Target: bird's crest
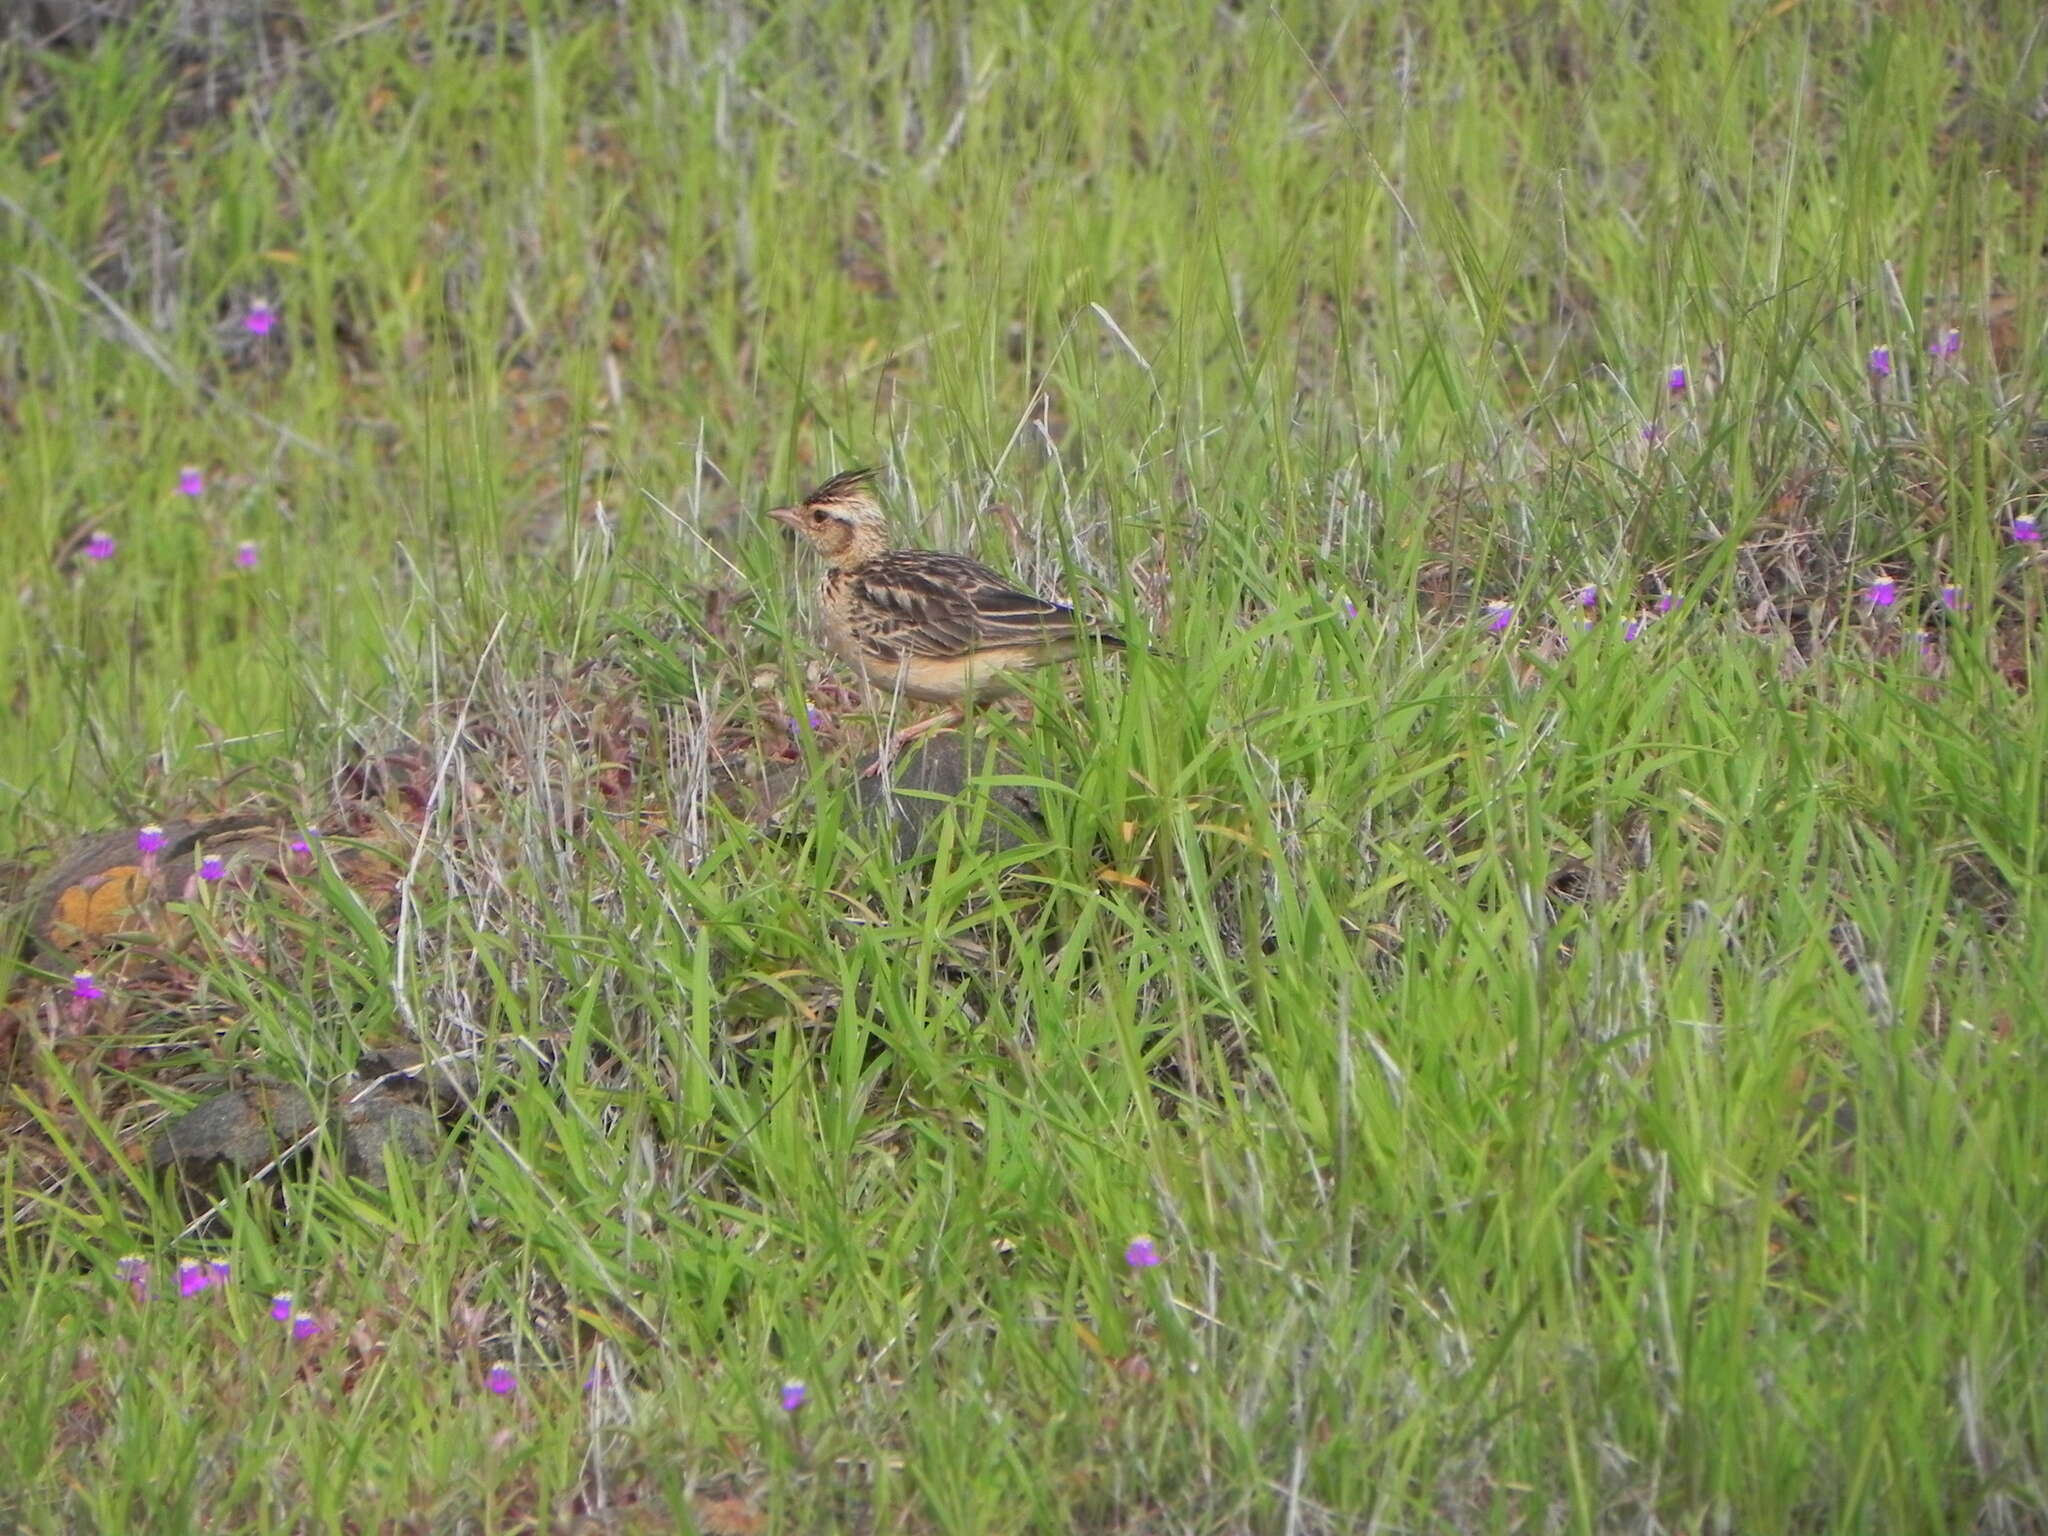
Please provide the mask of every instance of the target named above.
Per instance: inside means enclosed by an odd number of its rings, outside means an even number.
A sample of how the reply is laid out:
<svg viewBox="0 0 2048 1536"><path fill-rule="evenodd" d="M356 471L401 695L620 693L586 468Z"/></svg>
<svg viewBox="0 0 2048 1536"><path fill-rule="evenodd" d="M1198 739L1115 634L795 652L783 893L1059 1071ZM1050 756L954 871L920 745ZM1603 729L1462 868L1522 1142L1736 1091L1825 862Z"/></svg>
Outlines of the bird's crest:
<svg viewBox="0 0 2048 1536"><path fill-rule="evenodd" d="M821 484L804 497L802 505L806 507L824 507L860 503L872 503L875 498L873 482L878 471L872 468L857 468L837 474Z"/></svg>

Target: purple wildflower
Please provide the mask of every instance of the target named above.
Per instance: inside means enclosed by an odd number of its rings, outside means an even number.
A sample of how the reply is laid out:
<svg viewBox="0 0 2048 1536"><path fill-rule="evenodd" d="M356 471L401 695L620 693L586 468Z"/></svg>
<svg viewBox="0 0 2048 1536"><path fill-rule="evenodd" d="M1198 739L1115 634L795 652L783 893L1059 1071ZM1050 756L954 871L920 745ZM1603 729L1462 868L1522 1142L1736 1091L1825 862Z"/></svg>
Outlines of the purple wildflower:
<svg viewBox="0 0 2048 1536"><path fill-rule="evenodd" d="M254 541L243 541L237 544L233 562L241 569L253 569L259 564L259 545Z"/></svg>
<svg viewBox="0 0 2048 1536"><path fill-rule="evenodd" d="M188 1257L179 1261L177 1268L180 1297L188 1298L206 1290L215 1282L207 1266L197 1259Z"/></svg>
<svg viewBox="0 0 2048 1536"><path fill-rule="evenodd" d="M1674 592L1666 591L1659 595L1654 605L1657 614L1668 614L1676 610L1682 603L1682 598Z"/></svg>
<svg viewBox="0 0 2048 1536"><path fill-rule="evenodd" d="M229 1261L216 1259L209 1262L207 1266L209 1283L215 1285L226 1286L231 1276L231 1265Z"/></svg>
<svg viewBox="0 0 2048 1536"><path fill-rule="evenodd" d="M292 1321L293 1316L293 1294L288 1291L281 1291L273 1294L268 1314L275 1320L281 1323Z"/></svg>
<svg viewBox="0 0 2048 1536"><path fill-rule="evenodd" d="M205 480L202 471L197 467L188 465L182 468L179 475L177 486L178 494L195 498L205 494Z"/></svg>
<svg viewBox="0 0 2048 1536"><path fill-rule="evenodd" d="M69 997L64 1010L66 1018L76 1026L83 1026L91 1020L96 1002L105 996L104 990L98 985L91 970L78 970L72 976Z"/></svg>
<svg viewBox="0 0 2048 1536"><path fill-rule="evenodd" d="M115 1267L117 1277L128 1284L136 1301L147 1301L149 1292L147 1261L139 1255L130 1254L119 1259Z"/></svg>
<svg viewBox="0 0 2048 1536"><path fill-rule="evenodd" d="M1644 442L1653 446L1657 445L1664 438L1664 428L1658 423L1653 421L1644 424L1640 430L1640 436Z"/></svg>
<svg viewBox="0 0 2048 1536"><path fill-rule="evenodd" d="M1869 370L1874 377L1880 379L1889 377L1893 370L1890 348L1881 344L1870 351L1868 362Z"/></svg>
<svg viewBox="0 0 2048 1536"><path fill-rule="evenodd" d="M289 846L290 852L301 857L310 857L312 852L312 840L318 838L320 834L317 829L309 828L303 831L300 836L292 841Z"/></svg>
<svg viewBox="0 0 2048 1536"><path fill-rule="evenodd" d="M244 329L252 335L267 336L273 328L276 320L276 312L267 301L259 298L252 302L243 322Z"/></svg>
<svg viewBox="0 0 2048 1536"><path fill-rule="evenodd" d="M155 824L147 824L138 829L135 841L139 856L138 863L142 875L145 880L153 879L159 863L159 856L165 844L165 836L161 827Z"/></svg>
<svg viewBox="0 0 2048 1536"><path fill-rule="evenodd" d="M323 1325L311 1313L299 1312L292 1316L292 1335L295 1341L304 1341L315 1337L324 1331Z"/></svg>
<svg viewBox="0 0 2048 1536"><path fill-rule="evenodd" d="M498 1396L508 1396L516 1391L518 1383L514 1368L510 1362L501 1361L492 1363L487 1373L486 1384L489 1391Z"/></svg>
<svg viewBox="0 0 2048 1536"><path fill-rule="evenodd" d="M103 562L113 557L117 547L115 539L109 534L103 531L95 531L84 547L84 552L88 558L97 562Z"/></svg>
<svg viewBox="0 0 2048 1536"><path fill-rule="evenodd" d="M1484 606L1487 618L1486 627L1489 632L1502 632L1511 627L1514 619L1514 608L1512 604L1497 600L1491 600Z"/></svg>
<svg viewBox="0 0 2048 1536"><path fill-rule="evenodd" d="M208 881L218 881L225 876L225 863L223 855L207 854L202 857L198 873L200 879Z"/></svg>
<svg viewBox="0 0 2048 1536"><path fill-rule="evenodd" d="M1348 596L1340 599L1340 610L1344 618L1348 621L1357 619L1358 609L1354 600Z"/></svg>
<svg viewBox="0 0 2048 1536"><path fill-rule="evenodd" d="M1599 600L1599 590L1597 585L1589 584L1580 588L1577 595L1578 604L1583 608L1590 609L1597 607Z"/></svg>
<svg viewBox="0 0 2048 1536"><path fill-rule="evenodd" d="M1866 599L1873 608L1889 608L1895 603L1897 596L1897 585L1895 579L1889 575L1879 574L1872 581L1865 594Z"/></svg>
<svg viewBox="0 0 2048 1536"><path fill-rule="evenodd" d="M803 1406L807 1398L807 1386L801 1379L790 1379L783 1384L780 1394L780 1405L783 1412L794 1413Z"/></svg>
<svg viewBox="0 0 2048 1536"><path fill-rule="evenodd" d="M1153 1238L1147 1234L1138 1234L1131 1238L1124 1252L1124 1258L1127 1265L1133 1268L1146 1268L1158 1266L1163 1261Z"/></svg>
<svg viewBox="0 0 2048 1536"><path fill-rule="evenodd" d="M2014 516L2010 526L2010 536L2014 542L2021 543L2039 542L2040 534L2034 514L2022 513Z"/></svg>
<svg viewBox="0 0 2048 1536"><path fill-rule="evenodd" d="M1952 612L1961 610L1964 605L1960 586L1953 584L1947 584L1940 589L1939 600L1944 609Z"/></svg>
<svg viewBox="0 0 2048 1536"><path fill-rule="evenodd" d="M1940 358L1956 356L1961 351L1962 339L1959 329L1951 328L1945 333L1934 337L1927 343L1927 350L1930 356Z"/></svg>
<svg viewBox="0 0 2048 1536"><path fill-rule="evenodd" d="M1671 366L1668 374L1667 383L1670 393L1676 395L1684 392L1688 385L1688 375L1685 367L1680 364Z"/></svg>
<svg viewBox="0 0 2048 1536"><path fill-rule="evenodd" d="M1625 642L1632 642L1641 634L1645 621L1633 618L1624 623L1622 637Z"/></svg>

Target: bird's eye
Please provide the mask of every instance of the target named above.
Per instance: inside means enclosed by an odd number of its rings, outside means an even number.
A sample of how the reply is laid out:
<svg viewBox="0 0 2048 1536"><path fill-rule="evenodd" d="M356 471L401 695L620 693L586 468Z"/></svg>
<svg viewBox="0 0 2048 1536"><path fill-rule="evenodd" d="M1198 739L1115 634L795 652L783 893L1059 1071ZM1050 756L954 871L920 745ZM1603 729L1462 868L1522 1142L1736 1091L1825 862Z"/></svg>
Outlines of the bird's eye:
<svg viewBox="0 0 2048 1536"><path fill-rule="evenodd" d="M816 524L822 524L829 519L826 511L822 509L814 509L811 515L812 521Z"/></svg>

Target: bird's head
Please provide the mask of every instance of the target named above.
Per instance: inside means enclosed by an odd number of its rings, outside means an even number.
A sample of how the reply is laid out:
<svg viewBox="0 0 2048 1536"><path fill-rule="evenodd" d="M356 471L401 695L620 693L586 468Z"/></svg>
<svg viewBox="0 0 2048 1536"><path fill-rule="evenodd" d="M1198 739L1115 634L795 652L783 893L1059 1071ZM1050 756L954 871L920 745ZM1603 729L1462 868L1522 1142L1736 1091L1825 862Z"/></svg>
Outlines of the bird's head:
<svg viewBox="0 0 2048 1536"><path fill-rule="evenodd" d="M797 505L773 509L768 515L800 532L832 567L841 568L856 565L887 549L887 528L872 485L874 470L860 469L839 474L813 490Z"/></svg>

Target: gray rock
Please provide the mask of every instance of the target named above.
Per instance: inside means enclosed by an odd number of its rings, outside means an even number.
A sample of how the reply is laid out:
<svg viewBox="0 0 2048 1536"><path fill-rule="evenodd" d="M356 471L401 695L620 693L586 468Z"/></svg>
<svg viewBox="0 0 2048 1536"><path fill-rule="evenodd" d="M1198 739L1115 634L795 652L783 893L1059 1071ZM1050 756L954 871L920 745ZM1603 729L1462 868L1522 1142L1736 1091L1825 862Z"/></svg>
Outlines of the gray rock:
<svg viewBox="0 0 2048 1536"><path fill-rule="evenodd" d="M475 1107L480 1090L480 1076L475 1062L467 1057L443 1055L431 1060L415 1045L399 1044L364 1052L357 1062L357 1078L378 1084L371 1096L422 1104L439 1116L453 1117Z"/></svg>
<svg viewBox="0 0 2048 1536"><path fill-rule="evenodd" d="M442 1153L445 1143L438 1120L423 1106L375 1093L363 1099L343 1105L340 1115L340 1131L346 1172L380 1189L388 1185L385 1151L390 1148L394 1156L422 1167L430 1167Z"/></svg>
<svg viewBox="0 0 2048 1536"><path fill-rule="evenodd" d="M1025 771L1011 754L998 747L993 751L964 733L950 730L919 741L893 763L889 774L856 779L854 799L864 825L883 836L893 831L897 855L906 860L929 848L929 838L948 807L957 808L962 832L972 831L978 850L996 853L1045 838L1046 830L1035 792L1023 786L975 784L976 776L1019 774Z"/></svg>
<svg viewBox="0 0 2048 1536"><path fill-rule="evenodd" d="M303 1090L284 1084L256 1082L227 1091L196 1106L168 1124L151 1147L149 1161L152 1169L174 1168L189 1184L209 1186L218 1170L225 1167L242 1176L252 1175L277 1159L317 1126L314 1102Z"/></svg>
<svg viewBox="0 0 2048 1536"><path fill-rule="evenodd" d="M211 1191L223 1169L244 1180L263 1171L323 1126L336 1136L346 1172L379 1188L387 1186L386 1148L416 1165L431 1166L442 1155L447 1141L440 1124L426 1102L429 1088L415 1079L399 1078L393 1091L381 1083L359 1098L343 1096L331 1114L322 1114L306 1091L279 1083L255 1082L218 1094L170 1122L149 1150L152 1169L172 1168L196 1192Z"/></svg>

